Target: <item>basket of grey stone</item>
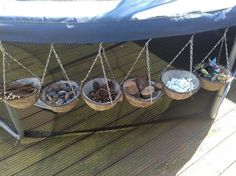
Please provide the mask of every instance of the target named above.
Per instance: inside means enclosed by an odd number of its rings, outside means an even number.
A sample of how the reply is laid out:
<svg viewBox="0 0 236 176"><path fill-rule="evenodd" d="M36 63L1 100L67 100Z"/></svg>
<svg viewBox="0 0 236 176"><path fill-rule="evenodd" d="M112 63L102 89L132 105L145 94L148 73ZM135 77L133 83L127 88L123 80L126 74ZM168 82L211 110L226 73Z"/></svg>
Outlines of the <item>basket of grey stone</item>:
<svg viewBox="0 0 236 176"><path fill-rule="evenodd" d="M200 82L196 75L188 71L182 70L167 70L169 71L165 71L161 76L161 80L164 86L165 91L168 96L173 99L180 100L186 99L190 97L197 92L200 87Z"/></svg>
<svg viewBox="0 0 236 176"><path fill-rule="evenodd" d="M44 88L42 90L40 96L41 101L47 105L48 106L50 106L46 109L49 109L55 112L62 113L70 111L71 109L75 107L78 102L78 99L80 95L80 87L77 83L73 81L69 81L61 80L62 81L55 82L50 84Z"/></svg>

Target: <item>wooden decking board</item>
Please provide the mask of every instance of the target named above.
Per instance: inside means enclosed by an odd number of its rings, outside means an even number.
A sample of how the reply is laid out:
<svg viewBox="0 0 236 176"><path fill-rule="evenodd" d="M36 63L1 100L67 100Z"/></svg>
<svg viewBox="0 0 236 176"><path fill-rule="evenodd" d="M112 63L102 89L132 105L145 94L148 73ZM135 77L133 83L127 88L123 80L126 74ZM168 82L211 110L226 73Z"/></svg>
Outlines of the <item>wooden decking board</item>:
<svg viewBox="0 0 236 176"><path fill-rule="evenodd" d="M73 161L76 162L80 162L84 159L85 159L94 153L105 148L116 141L130 134L131 132L131 135L136 132L140 133L140 131L136 129L134 130L133 130L125 132L118 132L118 134L120 133L122 134L117 136L119 137L116 137L116 133L104 135L109 139L112 140L107 143L107 144L100 147L98 147L97 142L93 150L89 151L88 150L88 146L90 146L90 145L89 141L84 141L85 143L83 147L83 142L77 143L77 145L75 145L71 146L60 152L67 153L69 152L67 151L74 151L70 154L68 154L70 159L68 162L62 163L61 164L60 159L58 160L54 160L62 156L59 152L56 156L54 155L49 158L43 162L42 161L39 163L42 168L44 168L48 165L46 164L51 161L52 163L53 161L55 162L51 165L52 167L44 172L42 172L42 176L43 174L47 174L52 175L52 174L57 172L58 170L60 167L60 170L69 166L70 166L71 162L73 165ZM155 135L160 135L160 133L162 133L167 130L170 129L173 124L176 124L176 122L172 122L174 123L171 123L160 125L164 128L160 128L157 130ZM27 172L23 172L22 175L27 174ZM29 174L30 173L35 171L29 170ZM31 167L31 169L35 170L35 167ZM94 135L95 139L96 138L99 136ZM105 137L101 140L107 140ZM94 139L97 141L100 141L98 140ZM59 168L58 169L58 164L59 166ZM114 137L115 135L115 139ZM76 152L76 156L75 154Z"/></svg>
<svg viewBox="0 0 236 176"><path fill-rule="evenodd" d="M178 175L183 176L187 176L190 174L194 176L205 174L211 176L217 175L221 174L223 170L231 164L235 159L235 155L232 154L235 152L236 142L235 144L236 136L236 132L235 132L230 135L216 148L210 152L206 155L198 162L189 168L185 171ZM209 168L207 169L206 170L206 165ZM223 152L222 154L219 152ZM215 160L215 164L214 162Z"/></svg>
<svg viewBox="0 0 236 176"><path fill-rule="evenodd" d="M140 148L139 150L132 154L119 161L102 172L101 175L116 175L117 172L121 175L123 175L129 173L129 175L135 175L140 172L144 169L154 161L163 159L164 156L179 146L183 143L197 134L203 129L205 128L209 128L211 124L206 124L204 119L195 119L193 120L187 120L178 127L173 128L170 133L171 134L167 133L161 138L156 140L152 140L150 143L146 143L145 147ZM157 146L159 147L154 150L149 151L148 148L152 149L156 148L153 146Z"/></svg>
<svg viewBox="0 0 236 176"><path fill-rule="evenodd" d="M16 157L25 156L25 152L26 154L28 149L29 150L30 150L30 146L29 149L27 146L26 149L22 151L18 152ZM102 124L111 124L114 120L112 122L111 119L112 121L111 117L109 120L108 118L106 123L105 120L101 121ZM135 112L137 113L133 112L132 116L135 117L136 117L138 113L137 112L139 111ZM12 157L14 158L15 155L11 156L10 158L6 158L4 161L5 161L11 158ZM52 153L56 152L56 150L54 147L52 151L51 151ZM91 121L91 125L92 127L92 122L93 124L95 119L94 119L92 120ZM46 155L49 156L50 156L48 152ZM115 122L116 120L117 122L117 118L115 118ZM31 159L27 160L27 162L31 161L29 160ZM88 118L87 122L89 120ZM27 152L31 152L32 151L30 151ZM36 156L33 157L36 158ZM97 123L96 126L98 123L97 121ZM77 141L78 142L81 140ZM87 123L86 121L85 123ZM101 124L100 126L102 126ZM6 162L2 162L4 163ZM130 118L131 120L131 117ZM60 148L59 149L60 151Z"/></svg>
<svg viewBox="0 0 236 176"><path fill-rule="evenodd" d="M228 115L229 114L225 115L223 120L216 121L211 127L210 130L207 128L203 130L198 134L190 139L186 142L182 144L177 148L166 155L165 156L162 160L158 160L154 162L148 167L138 174L139 175L154 175L159 173L160 176L165 175L176 175L177 170L179 174L190 166L195 163L207 153L218 146L220 142L221 143L230 135L234 132L235 132L235 129L232 124L236 121L231 114L230 118ZM201 141L201 139L204 139L202 143L199 146L199 141ZM228 127L229 125L229 129L225 130L226 125ZM185 165L180 171L178 170L184 165L185 163ZM229 113L233 114L236 113L232 111ZM196 151L197 155L192 156ZM208 134L206 138L205 137L208 132Z"/></svg>

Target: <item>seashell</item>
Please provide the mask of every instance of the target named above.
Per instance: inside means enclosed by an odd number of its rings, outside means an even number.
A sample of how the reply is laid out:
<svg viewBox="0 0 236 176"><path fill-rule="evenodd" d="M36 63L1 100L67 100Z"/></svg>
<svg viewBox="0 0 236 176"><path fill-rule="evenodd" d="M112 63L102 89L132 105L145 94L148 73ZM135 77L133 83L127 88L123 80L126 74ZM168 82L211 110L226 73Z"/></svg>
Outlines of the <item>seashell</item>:
<svg viewBox="0 0 236 176"><path fill-rule="evenodd" d="M59 97L59 95L57 94L55 94L51 97L54 99L58 99Z"/></svg>
<svg viewBox="0 0 236 176"><path fill-rule="evenodd" d="M47 93L47 95L52 96L58 93L54 90L50 91L52 92Z"/></svg>
<svg viewBox="0 0 236 176"><path fill-rule="evenodd" d="M55 102L57 106L62 106L64 104L64 100L63 99L59 99Z"/></svg>
<svg viewBox="0 0 236 176"><path fill-rule="evenodd" d="M59 84L53 83L55 84L51 84L50 87L52 89L56 91L60 91L60 84Z"/></svg>
<svg viewBox="0 0 236 176"><path fill-rule="evenodd" d="M64 96L67 92L63 90L62 90L58 92L58 95L61 96L63 95Z"/></svg>
<svg viewBox="0 0 236 176"><path fill-rule="evenodd" d="M47 98L45 93L43 94L42 95L42 100L45 101L46 101L46 97Z"/></svg>
<svg viewBox="0 0 236 176"><path fill-rule="evenodd" d="M50 87L49 86L46 90L46 93L49 93L54 90Z"/></svg>
<svg viewBox="0 0 236 176"><path fill-rule="evenodd" d="M49 101L51 102L53 100L51 96L47 94L46 96Z"/></svg>

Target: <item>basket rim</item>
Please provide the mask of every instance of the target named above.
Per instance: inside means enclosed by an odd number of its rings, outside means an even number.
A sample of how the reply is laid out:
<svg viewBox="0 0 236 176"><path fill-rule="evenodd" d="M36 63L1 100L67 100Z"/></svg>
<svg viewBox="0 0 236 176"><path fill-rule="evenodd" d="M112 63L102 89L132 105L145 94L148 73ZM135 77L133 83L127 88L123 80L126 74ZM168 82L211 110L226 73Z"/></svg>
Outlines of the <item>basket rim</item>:
<svg viewBox="0 0 236 176"><path fill-rule="evenodd" d="M36 89L31 93L26 95L26 96L16 99L11 100L7 100L7 102L19 100L27 98L33 95L39 91L39 87L35 87ZM28 79L37 79L39 82L38 86L40 86L40 82L39 78L35 77L29 77L25 78L20 78L13 81L10 83L13 83L19 80Z"/></svg>
<svg viewBox="0 0 236 176"><path fill-rule="evenodd" d="M96 102L90 99L84 92L84 88L86 84L94 80L99 79L104 79L106 78L100 77L96 78L90 80L83 85L81 89L81 94L82 98L91 103L101 106L105 105L109 105L113 104L113 103L118 101L120 98L122 94L122 90L120 85L116 80L112 79L106 79L108 80L113 82L118 85L120 90L119 93L113 101L105 102L107 103L102 103Z"/></svg>
<svg viewBox="0 0 236 176"><path fill-rule="evenodd" d="M44 100L43 102L42 95L40 92L40 100L48 106L55 108L58 108L63 107L68 105L76 100L78 100L79 97L81 93L81 88L79 84L75 81L70 80L70 82L72 82L78 85L78 94L76 94L76 95L71 101L60 106L55 105L51 105L47 104ZM62 82L60 81L65 82L69 82L66 80L61 80L59 81L55 81L51 83L46 85L42 90L44 90L49 86L55 83Z"/></svg>
<svg viewBox="0 0 236 176"><path fill-rule="evenodd" d="M216 84L226 84L230 82L233 77L231 74L230 76L227 80L226 82L221 82L213 81L203 77L198 74L194 74L201 80L204 80L208 82L210 82Z"/></svg>
<svg viewBox="0 0 236 176"><path fill-rule="evenodd" d="M128 78L124 81L123 86L122 84L124 94L129 97L138 101L146 102L150 102L151 100L151 98L147 99L146 99L139 97L138 98L129 94L126 90L125 83L128 79L129 80L136 79L136 77L131 77L129 78ZM161 98L163 94L163 90L161 89L160 88L161 94L159 96L153 97L152 96L152 101L155 101ZM156 83L158 82L154 80L150 80L152 81Z"/></svg>
<svg viewBox="0 0 236 176"><path fill-rule="evenodd" d="M173 92L177 94L184 95L191 93L195 93L200 89L201 85L200 81L198 77L195 73L192 72L193 75L195 75L199 83L199 84L193 91L183 92L178 92L174 90L168 88L164 82L163 82L162 78L164 73L169 72L167 71L172 71L176 70L181 71L186 71L192 73L190 71L179 69L170 69L172 70L168 70L161 74L161 79L160 79L165 89L166 89L171 92Z"/></svg>

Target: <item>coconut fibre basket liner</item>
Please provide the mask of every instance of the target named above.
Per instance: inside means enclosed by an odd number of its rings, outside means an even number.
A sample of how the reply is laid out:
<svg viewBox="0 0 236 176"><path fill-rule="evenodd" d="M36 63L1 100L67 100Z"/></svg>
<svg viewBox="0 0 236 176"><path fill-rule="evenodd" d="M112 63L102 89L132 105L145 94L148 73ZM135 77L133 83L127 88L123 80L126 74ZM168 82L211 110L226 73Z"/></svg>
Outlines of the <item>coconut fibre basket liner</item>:
<svg viewBox="0 0 236 176"><path fill-rule="evenodd" d="M221 89L223 87L228 83L230 82L232 77L231 73L230 73L229 78L224 82L212 81L205 78L201 76L198 76L200 80L201 84L201 87L206 90L211 91L217 91ZM231 72L228 69L227 69L229 72Z"/></svg>
<svg viewBox="0 0 236 176"><path fill-rule="evenodd" d="M93 86L94 82L98 82L100 86L101 85L105 85L106 84L106 80L103 78L95 78L95 79L88 81L82 88L82 97L87 104L87 105L93 109L98 111L102 111L110 109L113 107L121 100L122 96L122 92L120 86L116 81L108 79L108 81L112 81L114 84L114 89L117 94L116 98L111 102L101 103L91 100L88 95L89 95L89 91L90 93L93 89L94 91Z"/></svg>
<svg viewBox="0 0 236 176"><path fill-rule="evenodd" d="M162 94L162 93L158 95L152 97L152 102L150 98L148 99L146 99L139 97L138 98L129 94L126 90L127 86L126 88L126 81L131 80L135 80L135 78L131 78L129 79L128 79L124 82L123 87L123 92L127 100L131 105L135 107L142 108L148 107L155 103L157 100L161 98ZM155 83L155 81L152 81L152 83Z"/></svg>
<svg viewBox="0 0 236 176"><path fill-rule="evenodd" d="M49 85L43 88L41 92L40 97L41 100L44 104L45 108L51 110L55 112L62 113L67 112L74 108L77 105L79 98L81 90L79 85L75 82L74 81L70 81L69 84L76 89L77 93L70 102L64 103L64 104L60 106L52 105L47 104L43 99L43 98L41 97L46 95L46 92L49 86L53 84L64 84L69 82L67 81L62 80L57 82L52 83Z"/></svg>
<svg viewBox="0 0 236 176"><path fill-rule="evenodd" d="M188 71L182 70L169 70L165 72L161 75L161 80L164 86L165 91L168 96L173 99L180 100L186 99L190 97L197 92L200 87L200 82L196 75ZM171 78L192 78L193 83L195 86L194 90L187 92L177 92L171 89L169 89L166 85L169 80L171 80Z"/></svg>
<svg viewBox="0 0 236 176"><path fill-rule="evenodd" d="M7 100L6 103L15 108L22 109L32 106L37 100L38 98L38 92L40 85L40 80L37 78L30 77L32 78L27 78L19 79L13 82L13 83L15 82L24 85L31 85L36 88L33 92L25 96L18 99L11 100Z"/></svg>

